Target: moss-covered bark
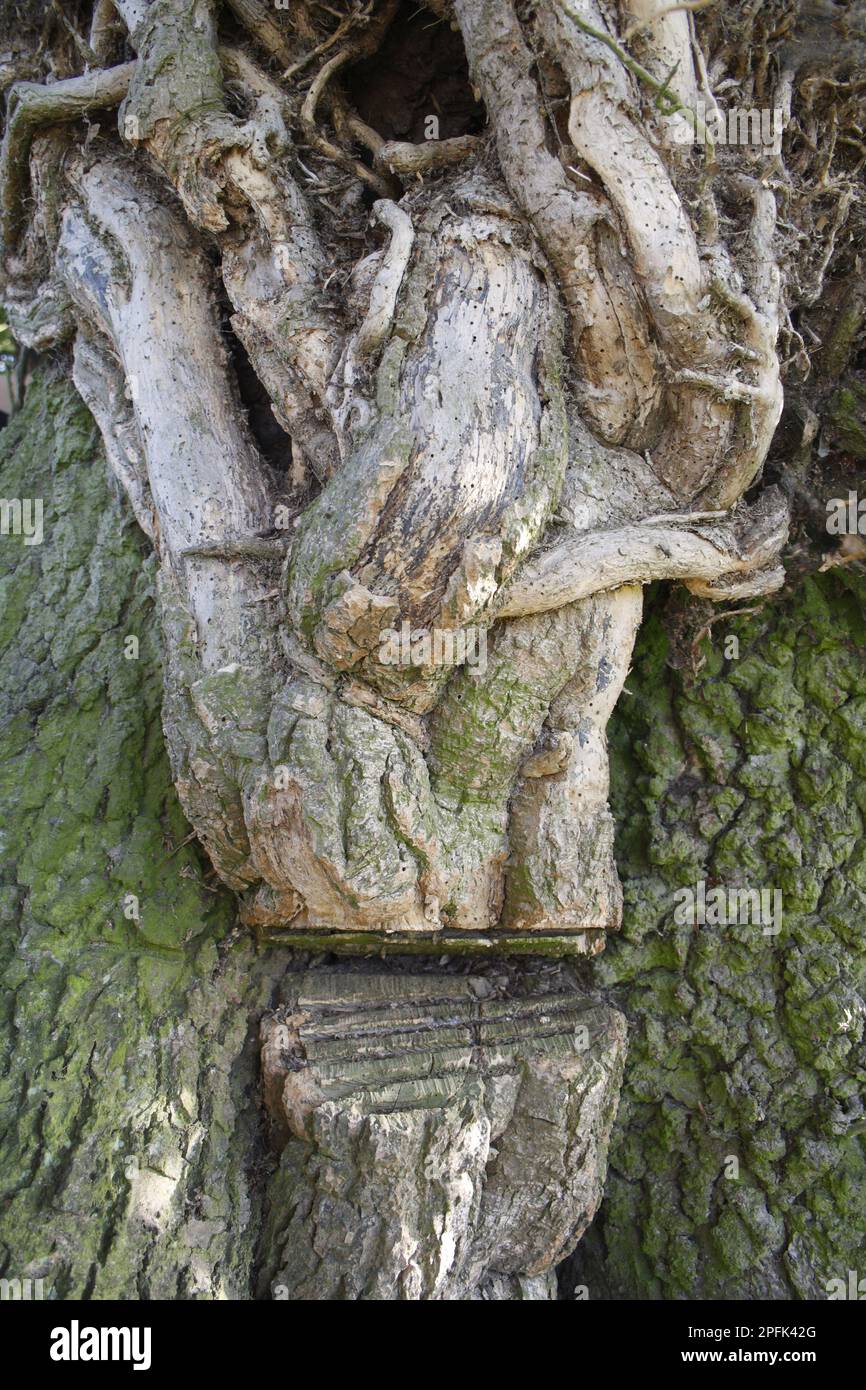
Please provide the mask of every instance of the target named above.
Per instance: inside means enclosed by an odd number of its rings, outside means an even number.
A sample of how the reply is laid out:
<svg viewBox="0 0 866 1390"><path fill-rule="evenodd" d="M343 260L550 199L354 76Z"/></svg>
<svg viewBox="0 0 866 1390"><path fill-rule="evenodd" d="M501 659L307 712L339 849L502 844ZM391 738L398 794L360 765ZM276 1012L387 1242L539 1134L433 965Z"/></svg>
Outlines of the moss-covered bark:
<svg viewBox="0 0 866 1390"><path fill-rule="evenodd" d="M90 418L68 384L41 380L31 388L24 413L0 437L0 494L45 499L45 543L0 538L0 687L0 821L2 825L2 1106L0 1110L0 1261L4 1277L43 1277L56 1297L252 1297L267 1162L259 1147L255 1030L263 1009L276 998L287 955L271 947L259 958L233 928L233 905L192 845L171 785L160 722L161 683L147 546L111 486ZM752 618L715 626L714 649L698 679L669 669L660 610L652 608L612 730L615 810L626 902L625 927L593 969L631 1021L631 1043L605 1201L570 1271L598 1297L823 1297L826 1281L856 1267L866 1200L863 1087L866 705L864 587L840 572L814 579ZM691 928L673 922L673 892L700 879L733 885L782 888L784 928L771 938L752 926ZM739 659L722 660L724 636L739 635ZM123 915L128 893L139 899L139 921ZM140 639L138 659L124 657L128 636ZM739 1180L725 1177L731 1156L739 1160Z"/></svg>
<svg viewBox="0 0 866 1390"><path fill-rule="evenodd" d="M626 902L624 930L594 966L596 980L631 1019L630 1047L603 1208L576 1256L574 1273L593 1298L824 1298L827 1281L860 1266L866 1201L863 1030L866 988L866 629L863 580L829 575L807 580L796 592L750 616L715 625L712 652L697 679L665 667L667 637L657 612L644 626L632 672L611 729L619 862ZM783 926L777 936L752 926L676 926L673 892L701 880L733 887L775 887L783 892ZM739 636L739 659L722 659L727 635Z"/></svg>
<svg viewBox="0 0 866 1390"><path fill-rule="evenodd" d="M0 815L2 854L0 1182L0 1264L5 1277L42 1277L54 1297L247 1297L257 1227L258 1119L252 1032L285 958L277 951L256 959L246 937L234 932L232 897L207 880L207 864L192 845L172 786L160 721L161 679L152 594L153 562L128 510L113 494L93 423L70 384L41 380L31 387L23 413L0 435L0 494L44 499L44 543L25 547L22 537L0 537L0 717ZM139 657L127 660L125 638L138 637Z"/></svg>

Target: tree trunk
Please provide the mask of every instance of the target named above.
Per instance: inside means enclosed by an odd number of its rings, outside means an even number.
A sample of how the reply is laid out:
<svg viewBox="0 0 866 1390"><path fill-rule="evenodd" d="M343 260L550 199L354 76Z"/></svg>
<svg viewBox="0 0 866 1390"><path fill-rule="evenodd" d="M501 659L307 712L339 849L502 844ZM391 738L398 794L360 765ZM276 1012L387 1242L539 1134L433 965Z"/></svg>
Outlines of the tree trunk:
<svg viewBox="0 0 866 1390"><path fill-rule="evenodd" d="M647 582L680 579L701 603L762 603L791 573L862 560L858 534L829 551L821 508L862 448L862 290L850 241L862 223L856 112L866 45L841 8L817 22L809 6L730 6L724 16L591 0L431 0L428 9L382 0L363 11L296 0L288 13L254 0L84 0L64 22L25 5L7 67L0 212L5 303L16 340L53 361L30 389L3 497L45 499L45 542L9 548L10 784L9 898L19 942L10 964L9 1263L50 1278L59 1295L459 1299L555 1297L553 1274L599 1206L624 1057L625 1017L568 959L598 954L622 920L605 728L628 676ZM648 897L724 868L691 770L690 853L669 825L663 766L653 781L660 856L630 902L627 943ZM613 1290L679 1292L684 1275L673 1255L637 1276L605 1227L589 1254ZM723 1253L702 1275L707 1292L742 1277L780 1289L781 1234L798 1230L786 1207L754 1261ZM728 807L739 730L718 737L687 727L680 760L702 756ZM718 1199L681 1217L718 1228L765 1218ZM767 140L731 140L731 117L780 111ZM788 851L757 858L745 840L724 864L769 879ZM642 967L642 941L598 967L606 990ZM633 1224L629 1163L620 1160L610 1212ZM88 417L60 378L67 373L96 422L116 492L111 494ZM628 1080L617 1153L638 1126ZM623 711L623 740L639 737L644 702ZM654 1004L622 994L627 1013L648 1019L668 1004ZM851 1077L834 1053L831 1092L847 1093ZM745 780L741 793L759 805L764 783ZM658 1077L645 1104L665 1112ZM781 430L783 372L791 389Z"/></svg>
<svg viewBox="0 0 866 1390"><path fill-rule="evenodd" d="M41 547L4 537L0 555L3 567L3 1038L2 1235L5 1278L40 1279L57 1298L248 1297L267 1160L257 1103L257 1024L287 963L282 951L257 957L245 935L233 929L233 906L192 844L173 790L160 727L160 648L153 620L154 561L109 476L93 423L68 383L39 380L31 385L23 410L2 434L4 495L39 495L45 500L46 538ZM125 659L129 635L139 639L138 658Z"/></svg>
<svg viewBox="0 0 866 1390"><path fill-rule="evenodd" d="M590 1298L823 1300L860 1265L866 1200L863 1087L866 1078L864 940L863 774L866 769L866 581L851 568L811 578L776 606L717 625L700 674L664 666L683 646L683 614L654 603L613 732L613 807L621 833L617 851L626 900L623 932L598 962L594 982L630 1019L629 1057L601 1216L577 1251L566 1283L588 1288ZM751 926L676 925L669 910L675 889L686 883L742 883L744 863L751 883L772 884L783 894L782 931L772 937ZM850 479L863 487L863 465Z"/></svg>

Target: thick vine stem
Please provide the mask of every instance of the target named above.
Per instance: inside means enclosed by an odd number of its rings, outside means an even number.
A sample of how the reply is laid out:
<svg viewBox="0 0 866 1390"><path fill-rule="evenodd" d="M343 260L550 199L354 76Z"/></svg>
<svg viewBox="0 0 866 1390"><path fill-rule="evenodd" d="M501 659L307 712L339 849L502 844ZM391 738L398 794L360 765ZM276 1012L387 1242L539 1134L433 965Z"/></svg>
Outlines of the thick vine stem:
<svg viewBox="0 0 866 1390"><path fill-rule="evenodd" d="M682 152L668 150L632 68L553 0L524 13L509 0L456 0L452 10L496 143L466 134L421 144L385 139L353 108L339 75L378 47L397 10L395 0L322 25L299 5L294 39L254 0L233 4L251 47L223 48L212 0L120 0L138 61L125 70L120 126L132 168L101 145L66 158L34 146L35 238L59 237L54 285L44 284L46 322L78 322L75 376L105 435L110 462L159 552L166 645L166 726L177 787L187 813L251 926L411 940L500 932L569 935L576 951L595 952L621 915L607 793L605 725L626 673L646 581L673 577L718 600L768 592L779 583L787 511L772 491L747 510L730 511L762 465L778 411L779 274L773 248L774 193L748 174L719 186L751 214L742 273L727 248L693 224ZM235 334L291 443L296 512L285 535L277 533L274 484L243 423L220 335L208 256L217 257ZM388 640L409 630L484 641L484 664L393 660ZM24 96L28 114L10 122L6 158L22 170L43 97ZM134 167L141 151L179 196L189 230ZM643 61L656 65L671 33L685 56L681 21L642 31ZM102 73L75 91L88 102L116 100L121 81ZM371 213L387 237L376 247L364 222L361 187L388 191ZM258 65L256 47L300 77L301 89ZM607 23L591 0L572 0L594 31ZM346 198L338 218L324 172L330 163ZM559 83L559 125L552 127L549 81ZM350 274L342 242L364 241ZM540 46L557 73L532 61Z"/></svg>
<svg viewBox="0 0 866 1390"><path fill-rule="evenodd" d="M250 60L229 51L224 60L232 76L249 90L256 108L245 123L227 114L212 10L208 0L156 0L136 34L139 57L134 80L121 113L121 126L128 141L144 145L174 183L194 224L216 234L227 233L222 269L223 279L235 311L233 324L272 399L277 417L298 441L318 477L326 476L338 465L339 449L325 403L326 388L342 350L342 329L322 293L325 259L308 205L287 167L288 136L282 121L281 104L265 74L258 78ZM225 208L235 200L250 212L247 226L237 229ZM164 63L166 53L183 52L181 69Z"/></svg>
<svg viewBox="0 0 866 1390"><path fill-rule="evenodd" d="M355 336L354 349L359 357L368 357L381 347L393 323L399 291L408 265L414 243L414 233L411 220L395 203L382 199L373 205L373 218L389 230L391 236L389 248L383 259L370 291L368 311Z"/></svg>
<svg viewBox="0 0 866 1390"><path fill-rule="evenodd" d="M205 667L238 659L256 635L245 602L257 589L257 583L210 560L183 559L184 552L202 543L266 528L271 510L268 490L252 441L234 415L224 359L213 350L218 338L215 309L201 255L173 215L117 160L82 161L69 168L87 213L71 207L64 218L58 257L71 295L88 322L117 346L130 388L139 437L146 442L149 487L158 516L159 544L168 567L183 575ZM185 286L184 313L174 305L172 286L180 275ZM110 270L120 254L124 259L125 279L118 284ZM107 430L115 450L123 447L115 423ZM205 415L200 408L203 400L214 403Z"/></svg>
<svg viewBox="0 0 866 1390"><path fill-rule="evenodd" d="M633 44L656 78L665 80L665 84L683 105L693 109L696 103L697 89L691 58L691 43L688 11L699 8L711 0L699 0L679 5L659 3L659 0L629 0L624 8L623 23L630 17L632 21L621 37L625 46Z"/></svg>
<svg viewBox="0 0 866 1390"><path fill-rule="evenodd" d="M672 578L708 582L727 576L764 571L780 553L788 534L788 507L778 488L767 489L750 510L745 508L728 524L702 527L672 527L652 524L587 533L560 544L527 563L507 589L498 610L498 617L515 617L535 612L544 612L624 584ZM734 596L741 597L745 591L741 589Z"/></svg>
<svg viewBox="0 0 866 1390"><path fill-rule="evenodd" d="M91 21L89 43L97 63L101 65L108 65L120 46L125 27L123 22L117 11L114 0L96 0Z"/></svg>
<svg viewBox="0 0 866 1390"><path fill-rule="evenodd" d="M98 334L91 332L82 323L74 344L73 373L74 384L96 420L104 441L108 460L131 505L139 526L152 542L157 543L158 525L148 479L146 458L132 403L127 397L125 375L120 363Z"/></svg>
<svg viewBox="0 0 866 1390"><path fill-rule="evenodd" d="M126 95L135 70L135 64L130 63L45 86L29 82L16 84L10 92L0 160L0 198L2 241L6 253L13 250L23 223L22 203L27 189L30 146L35 132L42 127L57 122L71 122L98 110L118 106Z"/></svg>
<svg viewBox="0 0 866 1390"><path fill-rule="evenodd" d="M608 218L608 207L593 189L576 185L559 159L549 152L542 100L531 72L532 56L510 0L455 0L455 11L463 36L471 71L491 115L501 166L512 196L530 220L556 272L571 320L582 404L588 418L611 443L627 440L635 420L645 421L653 410L656 394L651 346L641 310L617 263L622 260L602 226Z"/></svg>
<svg viewBox="0 0 866 1390"><path fill-rule="evenodd" d="M421 176L438 170L467 162L478 152L481 143L476 136L466 135L449 139L430 141L418 144L402 141L383 142L376 152L375 161L377 167L403 177Z"/></svg>
<svg viewBox="0 0 866 1390"><path fill-rule="evenodd" d="M238 20L268 54L275 59L284 67L288 67L293 59L293 53L286 40L285 34L274 16L273 11L259 0L227 0L228 6Z"/></svg>
<svg viewBox="0 0 866 1390"><path fill-rule="evenodd" d="M663 352L659 386L668 402L660 437L645 438L637 447L651 446L655 470L687 500L704 491L707 499L729 505L748 486L764 458L781 411L782 397L775 344L778 330L778 271L775 276L776 308L771 307L772 287L766 273L759 272L758 303L746 300L751 318L745 344L757 366L746 372L747 381L730 370L735 345L724 338L717 316L711 313L710 287L697 236L674 183L676 163L655 150L643 124L637 94L625 86L615 60L581 24L590 19L589 30L608 33L592 0L573 0L541 9L539 27L567 73L571 89L569 133L578 152L600 178L627 235L633 265ZM764 189L767 197L754 209L762 258L771 257L775 205L771 191ZM726 249L718 243L705 250L716 284L733 288L737 275ZM683 376L683 369L696 369L725 382L711 395ZM741 386L752 393L746 424L736 406ZM605 83L596 82L599 48L604 55ZM693 70L688 47L681 50L684 74Z"/></svg>

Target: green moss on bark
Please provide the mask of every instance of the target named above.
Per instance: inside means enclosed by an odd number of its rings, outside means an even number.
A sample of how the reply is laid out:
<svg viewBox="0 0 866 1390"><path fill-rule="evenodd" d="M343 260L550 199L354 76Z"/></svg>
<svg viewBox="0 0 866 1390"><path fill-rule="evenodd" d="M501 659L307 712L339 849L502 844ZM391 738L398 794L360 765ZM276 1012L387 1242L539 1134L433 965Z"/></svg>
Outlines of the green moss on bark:
<svg viewBox="0 0 866 1390"><path fill-rule="evenodd" d="M861 460L866 458L866 382L853 375L837 390L830 403L829 416L832 428L842 448Z"/></svg>
<svg viewBox="0 0 866 1390"><path fill-rule="evenodd" d="M657 617L644 625L628 689L612 722L613 798L625 899L625 926L594 967L595 979L631 1019L630 1050L602 1212L575 1257L576 1273L593 1298L824 1298L827 1281L861 1265L866 1202L864 1004L866 992L866 629L863 580L827 575L809 581L756 616L714 625L714 646L698 679L690 679L665 668L666 638ZM780 888L784 921L779 935L763 935L760 925L695 926L674 923L674 892L699 880L728 887ZM721 654L728 634L739 636L739 659L724 660Z"/></svg>
<svg viewBox="0 0 866 1390"><path fill-rule="evenodd" d="M149 551L111 485L90 418L65 383L38 381L21 416L0 437L0 494L45 500L45 543L0 537L0 825L0 878L3 1082L0 1086L0 1270L5 1277L42 1277L55 1296L249 1297L252 1289L265 1162L258 1147L255 1026L286 966L286 952L269 948L259 957L233 926L235 909L192 844L173 792L160 724L161 681ZM715 650L694 682L668 671L663 627L651 616L612 728L613 796L626 901L625 929L595 966L596 980L631 1017L631 1045L603 1212L578 1250L578 1268L593 1297L824 1297L826 1281L857 1267L866 1198L863 1029L866 920L866 631L863 584L836 573L809 582L756 617L714 627ZM779 887L785 900L782 932L769 938L752 926L694 928L673 923L673 892L700 879L732 886ZM740 659L721 660L726 634L740 636ZM123 656L127 636L139 638L138 660ZM139 900L138 920L123 913L131 893ZM724 1175L736 1157L739 1179Z"/></svg>
<svg viewBox="0 0 866 1390"><path fill-rule="evenodd" d="M5 1277L41 1277L53 1297L246 1297L249 1292L258 1205L254 1027L286 958L280 951L258 961L246 936L233 932L234 906L192 843L173 790L160 723L161 678L149 548L113 488L91 418L68 383L39 380L31 387L23 413L0 435L0 494L44 499L44 542L30 547L14 535L0 537L0 870L2 1010L0 1014L0 1266ZM126 660L124 642L129 635L139 640L138 659Z"/></svg>

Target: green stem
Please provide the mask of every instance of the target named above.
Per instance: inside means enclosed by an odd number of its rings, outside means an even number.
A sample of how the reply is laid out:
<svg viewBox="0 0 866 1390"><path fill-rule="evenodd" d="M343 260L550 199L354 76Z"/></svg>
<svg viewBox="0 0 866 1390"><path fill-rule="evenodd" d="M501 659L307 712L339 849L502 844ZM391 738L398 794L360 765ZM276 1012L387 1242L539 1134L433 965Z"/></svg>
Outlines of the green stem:
<svg viewBox="0 0 866 1390"><path fill-rule="evenodd" d="M689 122L698 137L707 148L708 160L711 164L714 159L714 147L704 121L667 86L676 70L676 67L663 82L658 80L605 31L597 29L586 21L573 10L566 0L558 0L565 12L582 31L606 45L632 74L668 103L667 107L659 107L666 116L681 112Z"/></svg>

